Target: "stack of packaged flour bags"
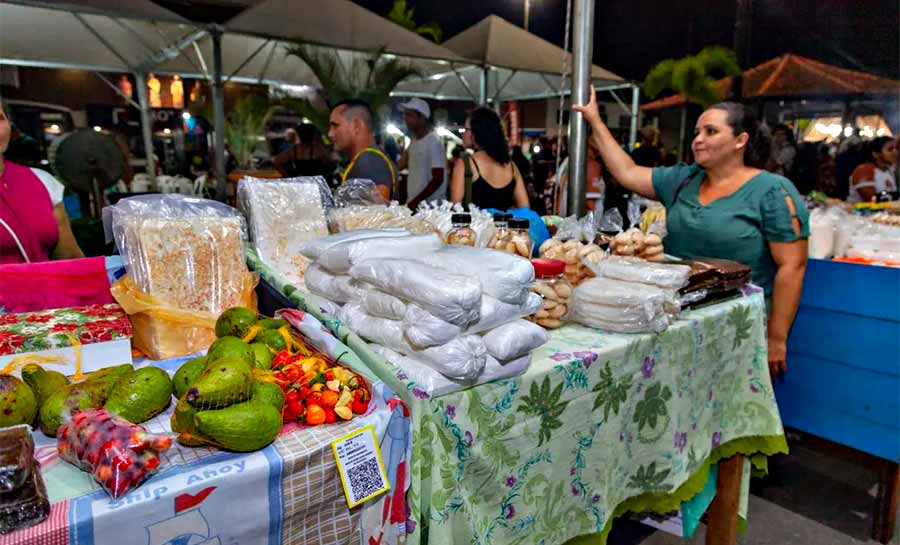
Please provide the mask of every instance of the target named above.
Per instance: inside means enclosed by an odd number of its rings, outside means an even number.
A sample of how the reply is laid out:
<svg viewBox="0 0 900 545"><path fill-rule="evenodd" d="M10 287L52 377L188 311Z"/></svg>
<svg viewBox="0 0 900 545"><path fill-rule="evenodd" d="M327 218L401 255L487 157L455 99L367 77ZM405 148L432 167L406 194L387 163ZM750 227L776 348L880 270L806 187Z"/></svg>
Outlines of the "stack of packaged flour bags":
<svg viewBox="0 0 900 545"><path fill-rule="evenodd" d="M528 290L534 278L534 269L527 259L489 249L464 246L444 246L438 234L412 235L402 230L359 230L327 237L306 243L300 251L313 261L305 278L307 290L341 306L336 315L347 327L371 343L374 350L403 371L420 388L435 396L479 384L524 373L531 361L531 352L547 341L546 330L521 318L537 312L542 303L540 297Z"/></svg>

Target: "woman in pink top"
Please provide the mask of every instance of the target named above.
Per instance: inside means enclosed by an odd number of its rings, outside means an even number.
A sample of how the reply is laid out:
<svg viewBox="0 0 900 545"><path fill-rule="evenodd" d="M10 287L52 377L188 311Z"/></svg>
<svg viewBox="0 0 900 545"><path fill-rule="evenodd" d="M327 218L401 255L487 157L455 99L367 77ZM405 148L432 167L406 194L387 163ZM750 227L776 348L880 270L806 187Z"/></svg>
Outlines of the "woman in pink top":
<svg viewBox="0 0 900 545"><path fill-rule="evenodd" d="M51 174L37 169L32 169L6 160L2 157L10 140L10 123L0 102L0 265L17 263L48 261L52 259L69 259L85 257L74 238L62 201L63 187Z"/></svg>

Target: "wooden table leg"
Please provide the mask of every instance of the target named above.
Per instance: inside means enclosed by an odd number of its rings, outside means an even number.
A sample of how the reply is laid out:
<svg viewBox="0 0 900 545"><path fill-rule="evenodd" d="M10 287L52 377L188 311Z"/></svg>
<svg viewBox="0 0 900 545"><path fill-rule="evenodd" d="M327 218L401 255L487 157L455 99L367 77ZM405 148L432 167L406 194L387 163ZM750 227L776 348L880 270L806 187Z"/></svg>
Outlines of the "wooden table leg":
<svg viewBox="0 0 900 545"><path fill-rule="evenodd" d="M708 520L706 538L706 545L735 545L737 540L737 527L740 498L741 483L743 472L743 455L738 455L718 462L718 475L716 495L708 510Z"/></svg>
<svg viewBox="0 0 900 545"><path fill-rule="evenodd" d="M878 542L887 544L892 539L895 526L895 521L898 505L898 497L900 497L900 464L893 462L885 461L881 474L875 508L875 514L873 522L873 533L872 538Z"/></svg>

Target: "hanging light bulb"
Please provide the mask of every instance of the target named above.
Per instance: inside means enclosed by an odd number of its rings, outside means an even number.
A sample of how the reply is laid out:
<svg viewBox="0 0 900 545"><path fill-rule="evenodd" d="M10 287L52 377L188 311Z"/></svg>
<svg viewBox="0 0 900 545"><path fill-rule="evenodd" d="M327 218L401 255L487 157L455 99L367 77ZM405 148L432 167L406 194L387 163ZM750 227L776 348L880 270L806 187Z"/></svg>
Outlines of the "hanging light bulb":
<svg viewBox="0 0 900 545"><path fill-rule="evenodd" d="M183 108L184 104L184 92L183 83L180 77L175 75L170 85L170 92L172 99L172 108Z"/></svg>

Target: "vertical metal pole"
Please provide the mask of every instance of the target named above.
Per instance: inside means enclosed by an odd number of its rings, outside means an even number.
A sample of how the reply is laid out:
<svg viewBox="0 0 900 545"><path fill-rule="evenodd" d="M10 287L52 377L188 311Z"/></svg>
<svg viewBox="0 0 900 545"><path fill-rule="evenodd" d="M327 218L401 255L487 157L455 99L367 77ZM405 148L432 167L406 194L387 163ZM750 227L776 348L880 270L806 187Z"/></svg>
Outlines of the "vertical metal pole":
<svg viewBox="0 0 900 545"><path fill-rule="evenodd" d="M640 90L637 85L632 85L632 101L629 136L629 149L634 150L636 144L639 112Z"/></svg>
<svg viewBox="0 0 900 545"><path fill-rule="evenodd" d="M572 103L583 104L589 100L590 75L592 67L594 7L594 0L574 0L574 9L573 54L574 66L572 86ZM567 196L568 213L582 215L585 209L587 142L587 130L582 114L573 111L570 117L569 168L569 178Z"/></svg>
<svg viewBox="0 0 900 545"><path fill-rule="evenodd" d="M530 0L524 0L524 30L528 31L529 27L530 7Z"/></svg>
<svg viewBox="0 0 900 545"><path fill-rule="evenodd" d="M141 72L135 72L135 85L137 92L141 122L143 142L146 158L146 172L155 183L156 169L156 164L153 151L152 128L152 119L147 92L146 75Z"/></svg>
<svg viewBox="0 0 900 545"><path fill-rule="evenodd" d="M215 133L214 148L216 183L216 200L225 201L227 188L227 175L225 169L225 126L224 99L222 75L222 55L221 46L222 30L217 28L210 31L213 43L213 100Z"/></svg>
<svg viewBox="0 0 900 545"><path fill-rule="evenodd" d="M753 0L736 0L736 13L734 31L734 48L738 64L742 70L746 70L750 65L750 54L752 39ZM733 78L731 93L731 99L740 102L743 98L742 88L743 75L741 74Z"/></svg>
<svg viewBox="0 0 900 545"><path fill-rule="evenodd" d="M481 72L480 82L479 89L479 106L487 106L488 102L489 84L489 76L490 70L488 66L483 66Z"/></svg>
<svg viewBox="0 0 900 545"><path fill-rule="evenodd" d="M685 152L687 116L687 105L685 104L681 106L679 130L678 150L679 160L681 162L685 161Z"/></svg>

